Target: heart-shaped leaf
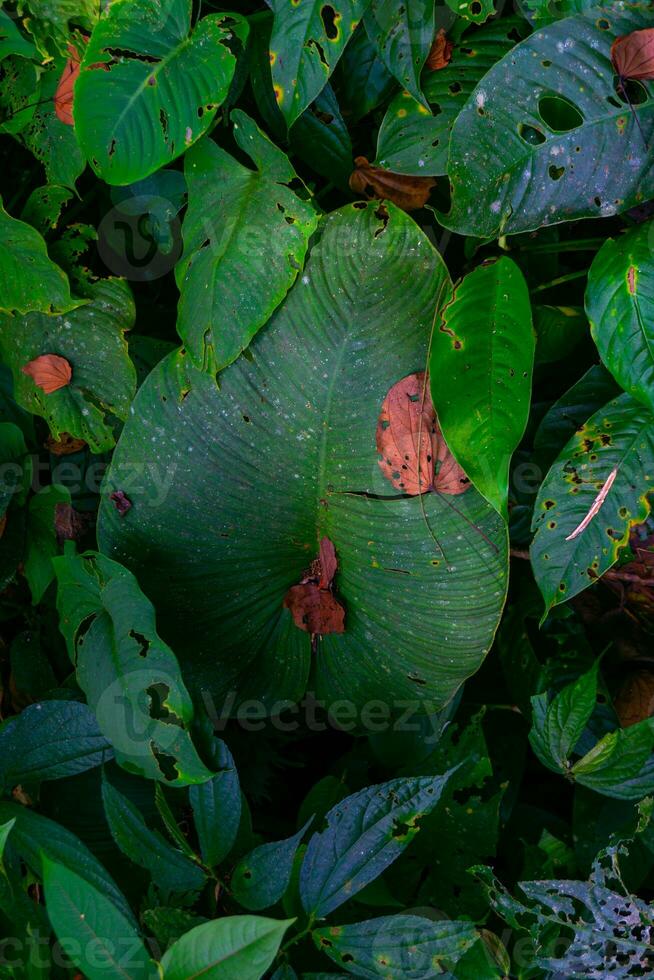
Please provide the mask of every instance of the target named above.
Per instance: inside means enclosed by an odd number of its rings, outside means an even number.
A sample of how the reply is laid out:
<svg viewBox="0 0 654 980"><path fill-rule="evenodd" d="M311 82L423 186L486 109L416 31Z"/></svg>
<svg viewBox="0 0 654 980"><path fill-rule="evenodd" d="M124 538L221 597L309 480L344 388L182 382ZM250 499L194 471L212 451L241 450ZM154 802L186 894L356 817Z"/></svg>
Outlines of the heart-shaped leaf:
<svg viewBox="0 0 654 980"><path fill-rule="evenodd" d="M448 280L439 256L411 219L393 207L350 205L329 216L303 273L280 310L254 340L248 353L220 374L220 390L211 377L190 367L184 355L172 355L156 368L140 391L112 462L106 488L120 489L139 464L139 485L127 491L134 505L122 519L105 500L99 517L102 548L130 565L159 609L159 624L181 659L188 681L222 698L232 691L272 707L279 699L299 697L306 688L311 660L311 636L297 629L283 603L289 588L302 581L325 535L333 543L339 564L333 588L345 610L345 632L318 637L313 681L318 699L345 698L358 706L378 697L390 708L404 697L443 705L481 661L497 626L506 584L506 540L500 519L473 489L453 499L437 492L409 499L390 486L378 467L374 438L382 403L391 385L425 364L435 309ZM139 461L154 452L175 483L163 501Z"/></svg>

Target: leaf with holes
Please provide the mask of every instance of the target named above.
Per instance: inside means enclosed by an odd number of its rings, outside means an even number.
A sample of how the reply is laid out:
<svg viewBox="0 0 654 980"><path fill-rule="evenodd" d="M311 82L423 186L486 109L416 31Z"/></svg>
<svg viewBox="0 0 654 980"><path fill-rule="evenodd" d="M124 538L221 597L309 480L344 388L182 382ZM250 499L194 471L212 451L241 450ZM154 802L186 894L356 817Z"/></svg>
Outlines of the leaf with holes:
<svg viewBox="0 0 654 980"><path fill-rule="evenodd" d="M650 411L654 411L654 260L652 253L654 222L646 222L616 239L609 239L598 252L590 268L586 296L586 309L591 325L592 334L603 362L623 388L646 406Z"/></svg>
<svg viewBox="0 0 654 980"><path fill-rule="evenodd" d="M345 925L325 927L314 931L313 938L318 948L335 963L355 975L373 980L392 976L393 980L413 980L417 977L429 977L451 970L459 959L478 940L478 934L473 924L469 922L427 919L417 915L393 915Z"/></svg>
<svg viewBox="0 0 654 980"><path fill-rule="evenodd" d="M183 225L184 253L175 271L180 295L177 329L196 365L215 373L236 359L283 299L303 265L309 238L317 225L317 216L311 204L301 200L287 185L299 181L286 156L274 146L248 116L238 110L232 113L235 137L240 148L251 156L257 169L252 172L207 138L196 145L186 156L185 171L189 192L189 206Z"/></svg>
<svg viewBox="0 0 654 980"><path fill-rule="evenodd" d="M424 71L422 78L422 87L429 109L406 91L400 93L390 102L378 133L376 164L399 173L417 175L441 175L446 174L450 133L455 121L475 86L489 69L511 49L524 31L524 22L515 16L494 21L469 36L465 34L453 44L450 62L446 67L437 71Z"/></svg>
<svg viewBox="0 0 654 980"><path fill-rule="evenodd" d="M285 893L290 882L297 850L301 840L313 818L313 816L296 834L285 840L262 844L243 857L238 863L232 873L230 883L232 895L239 904L250 911L258 911L269 908L277 903Z"/></svg>
<svg viewBox="0 0 654 980"><path fill-rule="evenodd" d="M101 507L99 532L102 549L132 568L158 609L161 633L175 648L189 683L211 692L217 701L235 691L231 710L250 695L269 707L281 699L301 697L313 662L316 698L329 702L343 697L359 705L379 696L386 704L405 697L442 705L480 664L494 634L506 589L506 533L495 513L473 489L455 498L435 493L409 499L390 486L377 465L375 433L382 402L392 384L425 363L435 308L449 281L439 255L410 218L390 205L349 205L325 218L305 269L279 311L253 341L248 352L220 374L220 390L211 377L192 368L182 354L173 354L156 367L138 394L107 476L107 489L120 489L144 458L154 455L165 471L175 470L174 484L162 500L160 477L143 473L130 495L133 506L122 519L106 500ZM298 629L282 603L289 588L302 580L325 535L333 542L339 563L333 587L345 609L345 632L318 637L313 658L310 635Z"/></svg>
<svg viewBox="0 0 654 980"><path fill-rule="evenodd" d="M426 100L421 89L420 76L435 37L435 25L434 4L429 0L405 0L400 5L393 0L371 0L364 22L368 36L376 48L380 58L388 70L412 97L426 106Z"/></svg>
<svg viewBox="0 0 654 980"><path fill-rule="evenodd" d="M140 180L179 156L210 128L218 107L225 100L235 70L237 49L247 40L247 23L237 14L217 14L204 17L191 29L192 0L123 0L108 7L95 28L87 46L75 90L74 125L83 150L95 172L109 183L124 185Z"/></svg>
<svg viewBox="0 0 654 980"><path fill-rule="evenodd" d="M114 906L105 895L78 874L44 856L43 861L43 876L46 910L56 936L72 961L91 980L98 980L102 977L108 980L123 980L127 975L132 980L150 980L155 969L143 942L133 925ZM126 973L126 960L130 964Z"/></svg>
<svg viewBox="0 0 654 980"><path fill-rule="evenodd" d="M162 957L163 974L166 980L188 980L193 977L205 976L210 980L258 980L265 975L277 952L284 934L294 920L279 921L258 916L242 915L224 917L198 926L183 935Z"/></svg>
<svg viewBox="0 0 654 980"><path fill-rule="evenodd" d="M451 210L441 220L457 233L489 238L580 218L611 216L635 205L654 194L654 175L643 139L648 143L654 138L654 93L651 83L642 83L632 113L625 97L616 91L610 51L614 39L648 23L648 14L636 11L598 19L596 14L572 17L538 30L509 53L479 82L452 129L448 170L452 188Z"/></svg>
<svg viewBox="0 0 654 980"><path fill-rule="evenodd" d="M330 810L325 817L326 829L312 835L305 853L300 873L300 895L303 907L312 917L323 918L333 911L374 880L398 858L420 831L420 820L435 808L450 773L441 776L416 778L401 778L367 788L349 796Z"/></svg>
<svg viewBox="0 0 654 980"><path fill-rule="evenodd" d="M289 128L319 94L330 76L367 6L370 0L335 0L331 3L320 0L273 0L274 19L270 45L270 60L274 89L277 102Z"/></svg>
<svg viewBox="0 0 654 980"><path fill-rule="evenodd" d="M93 452L101 452L113 447L118 423L126 418L136 387L136 374L129 356L125 333L133 327L135 311L130 288L123 279L98 280L88 289L88 303L66 314L55 316L34 312L20 318L0 315L0 355L12 370L15 399L27 410L46 419L55 441L67 433L88 443ZM35 360L40 367L43 355L54 355L68 363L72 375L66 385L48 393L39 385L40 371L34 379L23 369Z"/></svg>
<svg viewBox="0 0 654 980"><path fill-rule="evenodd" d="M53 560L58 584L57 604L61 628L72 661L76 668L76 678L97 718L100 729L113 745L117 761L131 771L175 785L183 785L206 781L212 774L201 761L190 738L188 729L193 719L193 705L182 680L174 653L157 635L153 608L131 573L106 557L91 552L79 557L68 545L63 556Z"/></svg>
<svg viewBox="0 0 654 980"><path fill-rule="evenodd" d="M502 516L507 519L508 478L511 455L522 438L528 418L535 344L528 287L518 266L509 257L483 263L454 287L452 296L445 305L433 337L430 366L432 398L446 442L455 458L473 483Z"/></svg>
<svg viewBox="0 0 654 980"><path fill-rule="evenodd" d="M576 595L594 582L615 563L628 542L630 529L645 520L650 509L647 497L654 480L654 418L628 394L623 394L598 411L575 432L552 466L539 491L535 506L532 529L535 533L531 548L532 567L547 609ZM614 470L616 474L600 507L582 532L571 538L590 513Z"/></svg>
<svg viewBox="0 0 654 980"><path fill-rule="evenodd" d="M495 0L462 0L446 0L448 6L458 15L476 24L482 24L496 13Z"/></svg>
<svg viewBox="0 0 654 980"><path fill-rule="evenodd" d="M31 311L38 311L47 314L71 311L80 305L81 301L72 298L67 276L48 256L45 242L39 233L31 226L10 216L4 209L0 199L0 317L5 320L1 313L13 313L26 314Z"/></svg>

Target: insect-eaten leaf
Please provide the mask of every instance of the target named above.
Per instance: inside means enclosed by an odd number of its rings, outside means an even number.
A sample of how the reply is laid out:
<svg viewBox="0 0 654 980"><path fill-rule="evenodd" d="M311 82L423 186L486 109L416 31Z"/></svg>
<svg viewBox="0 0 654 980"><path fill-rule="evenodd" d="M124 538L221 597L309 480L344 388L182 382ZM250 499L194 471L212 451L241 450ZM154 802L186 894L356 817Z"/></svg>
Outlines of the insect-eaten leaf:
<svg viewBox="0 0 654 980"><path fill-rule="evenodd" d="M370 164L366 157L359 156L354 159L355 168L350 177L349 184L352 191L363 195L369 199L390 200L405 211L417 210L425 205L436 182L434 178L398 174Z"/></svg>
<svg viewBox="0 0 654 980"><path fill-rule="evenodd" d="M33 379L34 383L46 394L50 394L68 385L72 377L72 369L70 364L65 358L55 354L45 354L34 359L22 367L22 372Z"/></svg>
<svg viewBox="0 0 654 980"><path fill-rule="evenodd" d="M450 495L462 494L471 483L450 452L443 437L432 402L429 384L424 372L417 372L406 377L392 386L383 402L377 428L377 448L380 455L378 462L383 473L394 487L411 497L433 490Z"/></svg>
<svg viewBox="0 0 654 980"><path fill-rule="evenodd" d="M55 114L63 124L74 126L73 112L74 92L74 86L80 72L81 56L73 44L69 44L67 50L69 55L59 81L54 97Z"/></svg>
<svg viewBox="0 0 654 980"><path fill-rule="evenodd" d="M56 456L63 456L70 455L82 450L88 445L85 440L76 438L67 432L61 432L59 439L55 439L50 433L45 441L44 446L50 453Z"/></svg>
<svg viewBox="0 0 654 980"><path fill-rule="evenodd" d="M332 593L331 588L338 564L333 543L327 537L323 537L320 543L319 558L313 561L309 571L300 584L291 587L285 595L283 605L291 611L296 627L314 635L318 634L341 633L345 632L345 609Z"/></svg>
<svg viewBox="0 0 654 980"><path fill-rule="evenodd" d="M437 33L425 64L425 68L431 71L436 71L445 68L449 63L452 57L453 43L448 39L444 29L440 28Z"/></svg>
<svg viewBox="0 0 654 980"><path fill-rule="evenodd" d="M611 45L611 60L616 72L622 79L643 80L654 80L654 28L645 28L647 29L635 30L628 34L616 38Z"/></svg>

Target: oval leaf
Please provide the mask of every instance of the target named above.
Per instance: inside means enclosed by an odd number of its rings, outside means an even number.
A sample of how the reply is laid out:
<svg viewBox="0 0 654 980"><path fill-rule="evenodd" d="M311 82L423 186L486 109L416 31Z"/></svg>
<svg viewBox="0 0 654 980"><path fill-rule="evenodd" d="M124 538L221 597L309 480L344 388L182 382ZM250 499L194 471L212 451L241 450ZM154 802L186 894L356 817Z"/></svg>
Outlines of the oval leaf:
<svg viewBox="0 0 654 980"><path fill-rule="evenodd" d="M231 887L232 895L240 905L251 911L259 911L270 907L280 900L286 891L290 881L297 849L304 834L313 819L312 817L296 834L285 840L260 845L242 858L234 869L231 879Z"/></svg>
<svg viewBox="0 0 654 980"><path fill-rule="evenodd" d="M279 921L256 916L240 915L226 917L197 926L178 940L165 954L162 960L164 980L185 980L200 976L209 980L259 980L273 961L285 932L294 920Z"/></svg>

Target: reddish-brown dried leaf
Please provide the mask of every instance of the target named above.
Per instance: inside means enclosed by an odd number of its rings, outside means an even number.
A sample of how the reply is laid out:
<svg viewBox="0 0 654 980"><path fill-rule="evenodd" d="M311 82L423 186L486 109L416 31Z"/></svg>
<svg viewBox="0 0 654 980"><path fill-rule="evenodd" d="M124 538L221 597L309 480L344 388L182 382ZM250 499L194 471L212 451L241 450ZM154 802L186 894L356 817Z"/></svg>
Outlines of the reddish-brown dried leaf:
<svg viewBox="0 0 654 980"><path fill-rule="evenodd" d="M640 669L630 673L620 688L613 703L622 727L628 727L650 717L654 714L654 673L647 669Z"/></svg>
<svg viewBox="0 0 654 980"><path fill-rule="evenodd" d="M35 384L48 395L69 384L72 377L72 369L67 359L55 354L44 354L31 361L22 368L22 372L32 378Z"/></svg>
<svg viewBox="0 0 654 980"><path fill-rule="evenodd" d="M131 509L132 505L130 500L123 491L115 491L110 494L110 498L114 504L118 513L122 517Z"/></svg>
<svg viewBox="0 0 654 980"><path fill-rule="evenodd" d="M336 573L338 566L334 545L329 538L325 536L320 542L319 561L320 565L319 588L326 589L330 587Z"/></svg>
<svg viewBox="0 0 654 980"><path fill-rule="evenodd" d="M291 587L284 598L284 607L289 609L297 627L312 634L344 633L345 628L344 622L345 612L343 607L329 590L320 588L317 584L308 582Z"/></svg>
<svg viewBox="0 0 654 980"><path fill-rule="evenodd" d="M77 512L69 503L56 503L54 517L54 524L57 542L61 545L64 541L68 540L79 541L87 527L89 523L88 518L84 515Z"/></svg>
<svg viewBox="0 0 654 980"><path fill-rule="evenodd" d="M0 518L0 539L3 537L6 526L7 520L7 515L5 512Z"/></svg>
<svg viewBox="0 0 654 980"><path fill-rule="evenodd" d="M87 444L84 440L75 438L71 434L63 432L59 440L57 440L51 435L49 435L44 445L53 455L60 456L72 454L85 448Z"/></svg>
<svg viewBox="0 0 654 980"><path fill-rule="evenodd" d="M405 211L410 211L424 206L436 182L434 178L402 175L374 166L362 155L354 159L355 168L349 179L350 188L356 193L362 194L369 199L390 200Z"/></svg>
<svg viewBox="0 0 654 980"><path fill-rule="evenodd" d="M377 449L380 455L378 462L383 473L395 488L408 495L414 496L432 490L447 494L460 494L469 488L469 481L449 450L442 435L431 399L429 385L423 371L409 375L393 385L384 400L378 422L376 436Z"/></svg>
<svg viewBox="0 0 654 980"><path fill-rule="evenodd" d="M425 64L426 68L433 71L443 69L449 64L452 55L453 45L448 39L444 28L440 28L434 40Z"/></svg>
<svg viewBox="0 0 654 980"><path fill-rule="evenodd" d="M59 81L54 97L55 112L60 121L67 125L74 125L73 113L74 91L74 85L80 71L81 56L73 45L69 44L67 50L69 56Z"/></svg>
<svg viewBox="0 0 654 980"><path fill-rule="evenodd" d="M621 78L637 80L654 80L654 27L634 31L629 34L621 36L615 39L611 47L611 59L616 72Z"/></svg>

